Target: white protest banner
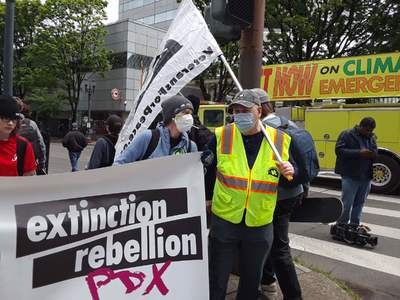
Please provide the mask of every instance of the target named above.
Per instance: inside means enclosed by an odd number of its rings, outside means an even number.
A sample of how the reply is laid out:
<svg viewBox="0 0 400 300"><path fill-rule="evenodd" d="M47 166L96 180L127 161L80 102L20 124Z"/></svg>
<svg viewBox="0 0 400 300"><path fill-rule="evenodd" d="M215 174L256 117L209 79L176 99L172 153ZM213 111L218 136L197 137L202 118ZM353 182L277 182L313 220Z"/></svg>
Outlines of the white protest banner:
<svg viewBox="0 0 400 300"><path fill-rule="evenodd" d="M159 53L153 60L146 79L135 100L135 106L131 111L119 136L119 139L116 145L116 153L119 154L127 147L138 132L143 129L147 128L161 111L161 102L177 94L185 85L202 72L222 53L216 41L210 32L200 12L194 5L191 0L185 0L181 3L176 16L159 47Z"/></svg>
<svg viewBox="0 0 400 300"><path fill-rule="evenodd" d="M142 161L127 165L80 172L32 177L0 177L0 300L66 300L77 299L98 300L141 299L151 300L160 299L180 300L193 299L203 300L208 298L208 267L203 169L198 153Z"/></svg>

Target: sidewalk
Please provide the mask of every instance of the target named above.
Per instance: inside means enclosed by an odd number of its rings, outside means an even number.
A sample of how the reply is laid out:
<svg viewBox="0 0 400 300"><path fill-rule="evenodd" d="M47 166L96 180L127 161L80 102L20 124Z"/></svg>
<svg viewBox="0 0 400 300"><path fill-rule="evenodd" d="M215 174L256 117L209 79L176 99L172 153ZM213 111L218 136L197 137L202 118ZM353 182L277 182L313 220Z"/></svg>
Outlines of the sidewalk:
<svg viewBox="0 0 400 300"><path fill-rule="evenodd" d="M298 276L299 281L302 289L302 295L304 300L352 300L352 298L341 288L334 282L323 275L319 273L310 270L304 267L296 265L296 269ZM226 300L234 300L236 296L236 292L238 287L239 277L231 274L228 287ZM282 295L278 287L278 297L275 299L282 299ZM265 298L260 298L263 300L270 300Z"/></svg>

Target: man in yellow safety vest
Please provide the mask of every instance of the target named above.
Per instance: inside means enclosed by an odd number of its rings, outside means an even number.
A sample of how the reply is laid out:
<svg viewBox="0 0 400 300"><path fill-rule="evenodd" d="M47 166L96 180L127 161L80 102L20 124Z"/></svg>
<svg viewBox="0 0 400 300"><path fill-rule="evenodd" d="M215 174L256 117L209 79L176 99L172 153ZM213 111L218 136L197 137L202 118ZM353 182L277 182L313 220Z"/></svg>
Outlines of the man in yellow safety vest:
<svg viewBox="0 0 400 300"><path fill-rule="evenodd" d="M208 164L206 176L212 179L206 182L215 182L213 195L207 195L211 200L210 259L210 300L221 300L225 299L227 283L237 253L239 257L240 280L237 299L256 300L258 296L258 290L262 273L262 266L271 246L273 238L272 220L277 198L277 188L280 176L293 176L295 172L294 168L289 161L289 153L290 137L284 133L271 127L266 126L266 130L274 143L284 162L279 163L271 148L264 137L261 128L261 106L259 97L252 90L244 90L236 95L231 104L234 116L234 123L216 129L214 137L208 145L211 159L207 159Z"/></svg>

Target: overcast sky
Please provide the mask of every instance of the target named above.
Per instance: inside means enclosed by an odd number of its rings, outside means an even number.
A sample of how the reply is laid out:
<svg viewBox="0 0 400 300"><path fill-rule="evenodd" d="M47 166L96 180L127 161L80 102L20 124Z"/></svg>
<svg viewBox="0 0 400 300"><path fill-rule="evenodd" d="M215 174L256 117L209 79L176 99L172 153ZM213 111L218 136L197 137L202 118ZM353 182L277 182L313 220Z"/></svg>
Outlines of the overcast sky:
<svg viewBox="0 0 400 300"><path fill-rule="evenodd" d="M117 0L108 0L108 5L106 9L108 19L106 20L106 24L114 22L118 20L118 11L119 1ZM5 0L0 0L0 2L5 2ZM46 2L44 1L46 0L41 0L42 3Z"/></svg>
<svg viewBox="0 0 400 300"><path fill-rule="evenodd" d="M117 0L108 0L108 5L106 10L108 18L105 24L114 22L118 20L118 5L119 1Z"/></svg>

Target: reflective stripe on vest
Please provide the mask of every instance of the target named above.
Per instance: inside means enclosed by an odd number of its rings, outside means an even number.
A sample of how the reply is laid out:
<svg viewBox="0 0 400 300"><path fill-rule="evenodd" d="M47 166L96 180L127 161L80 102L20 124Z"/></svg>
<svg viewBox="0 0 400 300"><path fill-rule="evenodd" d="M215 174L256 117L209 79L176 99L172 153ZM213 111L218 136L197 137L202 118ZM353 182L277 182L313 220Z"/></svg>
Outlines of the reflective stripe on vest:
<svg viewBox="0 0 400 300"><path fill-rule="evenodd" d="M212 202L212 212L219 217L234 224L238 224L242 221L245 213L245 222L246 226L255 227L265 225L272 222L273 215L276 203L279 178L279 172L276 166L276 161L271 159L273 155L270 147L265 139L262 140L257 156L252 169L249 169L245 146L243 142L243 138L240 132L234 124L221 128L217 128L215 132L217 143L217 171ZM283 153L282 157L285 162L288 158L288 150L290 142L290 137L284 134L282 144L279 148ZM265 127L272 140L274 138L276 129L269 127Z"/></svg>
<svg viewBox="0 0 400 300"><path fill-rule="evenodd" d="M252 180L252 184L251 189L252 192L268 194L272 194L276 193L277 189L278 183L271 182L265 181L256 180Z"/></svg>
<svg viewBox="0 0 400 300"><path fill-rule="evenodd" d="M248 182L247 178L241 178L233 176L226 176L221 173L218 170L216 176L221 183L226 186L230 188L241 190L247 190L247 182Z"/></svg>
<svg viewBox="0 0 400 300"><path fill-rule="evenodd" d="M233 134L234 128L231 123L222 130L222 134L221 153L224 154L231 154L232 152L232 148Z"/></svg>
<svg viewBox="0 0 400 300"><path fill-rule="evenodd" d="M228 176L224 175L218 171L217 172L216 177L222 184L230 188L236 189L239 190L247 190L248 185L247 184L248 180L247 178L243 178L232 176ZM278 184L273 182L264 181L256 180L252 180L251 188L251 192L270 194L274 194L276 192Z"/></svg>

